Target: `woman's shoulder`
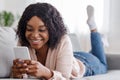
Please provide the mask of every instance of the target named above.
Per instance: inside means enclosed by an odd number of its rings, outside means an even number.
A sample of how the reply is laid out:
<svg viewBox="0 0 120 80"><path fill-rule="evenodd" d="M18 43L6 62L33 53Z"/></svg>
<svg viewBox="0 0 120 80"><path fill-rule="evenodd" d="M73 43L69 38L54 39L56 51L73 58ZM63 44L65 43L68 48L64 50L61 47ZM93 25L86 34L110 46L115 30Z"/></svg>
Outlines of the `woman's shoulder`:
<svg viewBox="0 0 120 80"><path fill-rule="evenodd" d="M60 53L60 54L64 53L65 54L72 54L73 52L72 45L69 37L66 33L64 36L62 36L61 40L56 49L58 51L63 53Z"/></svg>
<svg viewBox="0 0 120 80"><path fill-rule="evenodd" d="M69 34L64 34L66 35L63 35L61 39L59 44L58 45L58 46L62 46L63 47L65 45L69 45L67 46L72 47L71 41L68 35Z"/></svg>
<svg viewBox="0 0 120 80"><path fill-rule="evenodd" d="M50 52L53 53L60 55L64 53L64 55L70 53L74 52L72 50L72 44L71 44L69 36L66 34L64 35L63 35L61 39L56 48L52 49L50 49Z"/></svg>
<svg viewBox="0 0 120 80"><path fill-rule="evenodd" d="M66 41L70 42L68 41L70 41L70 36L69 38L68 34L66 34L62 36L61 41L61 42Z"/></svg>

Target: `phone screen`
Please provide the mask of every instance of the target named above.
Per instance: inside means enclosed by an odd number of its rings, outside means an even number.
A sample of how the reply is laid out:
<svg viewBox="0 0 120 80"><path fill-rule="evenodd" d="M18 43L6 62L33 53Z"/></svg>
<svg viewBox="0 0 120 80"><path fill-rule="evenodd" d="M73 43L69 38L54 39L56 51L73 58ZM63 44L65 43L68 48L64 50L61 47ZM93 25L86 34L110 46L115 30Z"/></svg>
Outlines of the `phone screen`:
<svg viewBox="0 0 120 80"><path fill-rule="evenodd" d="M16 46L18 47L14 47L15 58L18 59L16 58L25 59L31 59L30 56L30 54L28 48L26 47Z"/></svg>

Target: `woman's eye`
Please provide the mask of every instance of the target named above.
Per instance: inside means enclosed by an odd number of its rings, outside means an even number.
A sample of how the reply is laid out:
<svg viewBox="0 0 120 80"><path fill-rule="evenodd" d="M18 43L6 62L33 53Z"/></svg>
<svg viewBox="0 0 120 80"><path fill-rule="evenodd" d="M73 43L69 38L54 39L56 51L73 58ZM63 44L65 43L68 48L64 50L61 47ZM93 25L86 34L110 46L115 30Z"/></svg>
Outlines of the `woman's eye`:
<svg viewBox="0 0 120 80"><path fill-rule="evenodd" d="M32 31L32 29L26 29L26 31Z"/></svg>
<svg viewBox="0 0 120 80"><path fill-rule="evenodd" d="M47 31L45 30L47 29L41 29L38 31L43 32Z"/></svg>

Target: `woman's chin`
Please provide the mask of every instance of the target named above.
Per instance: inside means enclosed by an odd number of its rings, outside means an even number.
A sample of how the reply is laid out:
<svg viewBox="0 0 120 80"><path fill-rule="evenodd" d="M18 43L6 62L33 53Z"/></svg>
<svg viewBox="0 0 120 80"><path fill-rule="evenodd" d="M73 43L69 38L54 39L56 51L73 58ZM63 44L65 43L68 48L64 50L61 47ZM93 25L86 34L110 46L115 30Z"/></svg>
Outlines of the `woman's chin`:
<svg viewBox="0 0 120 80"><path fill-rule="evenodd" d="M42 47L38 46L32 46L33 49L40 49Z"/></svg>

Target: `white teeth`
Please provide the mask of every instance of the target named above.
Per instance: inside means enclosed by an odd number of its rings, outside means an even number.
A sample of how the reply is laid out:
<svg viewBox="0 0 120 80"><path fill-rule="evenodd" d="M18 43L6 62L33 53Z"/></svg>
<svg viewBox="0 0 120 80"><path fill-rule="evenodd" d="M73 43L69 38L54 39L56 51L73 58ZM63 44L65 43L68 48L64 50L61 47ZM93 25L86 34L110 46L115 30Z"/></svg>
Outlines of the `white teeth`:
<svg viewBox="0 0 120 80"><path fill-rule="evenodd" d="M39 42L41 40L30 40L33 42Z"/></svg>
<svg viewBox="0 0 120 80"><path fill-rule="evenodd" d="M32 41L35 42L40 42L38 41Z"/></svg>

